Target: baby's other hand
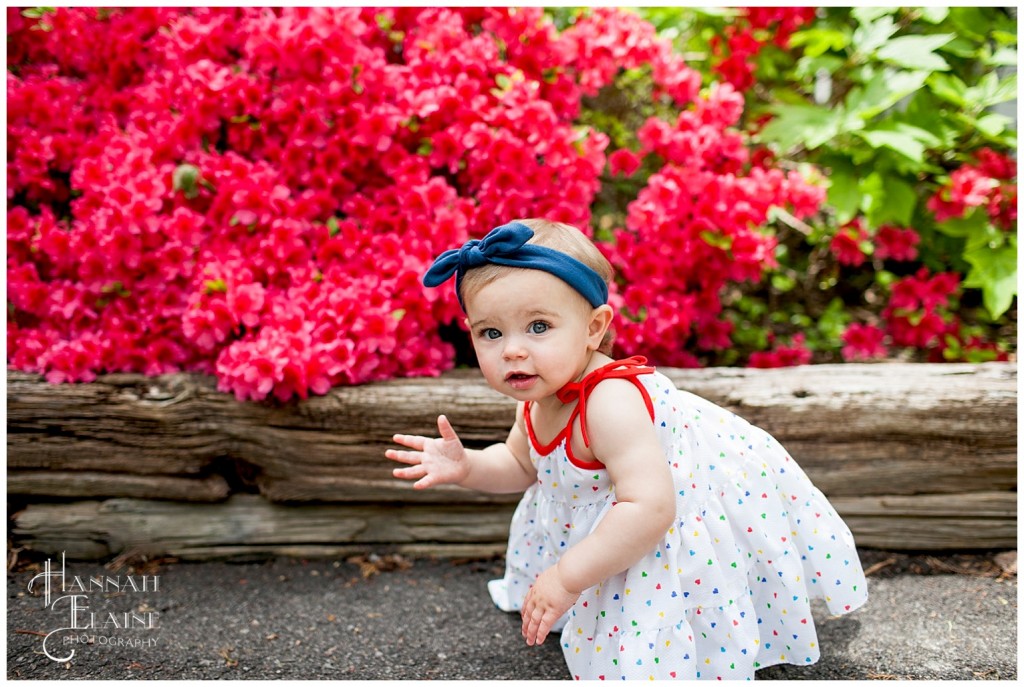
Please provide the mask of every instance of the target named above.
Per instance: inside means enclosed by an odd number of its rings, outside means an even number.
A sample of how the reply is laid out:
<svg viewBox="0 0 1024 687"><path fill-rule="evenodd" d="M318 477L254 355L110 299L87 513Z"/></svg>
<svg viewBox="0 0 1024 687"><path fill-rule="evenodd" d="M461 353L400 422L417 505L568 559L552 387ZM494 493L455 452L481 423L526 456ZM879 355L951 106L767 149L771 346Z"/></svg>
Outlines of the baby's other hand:
<svg viewBox="0 0 1024 687"><path fill-rule="evenodd" d="M521 613L523 622L522 633L528 645L542 644L549 633L553 624L573 606L580 597L580 592L572 592L565 588L561 580L557 565L549 568L538 577L526 595Z"/></svg>
<svg viewBox="0 0 1024 687"><path fill-rule="evenodd" d="M465 450L455 431L445 416L440 414L437 421L440 438L431 438L419 436L397 434L392 438L396 443L414 450L410 451L387 449L384 455L389 459L412 466L407 468L396 468L392 474L398 479L417 480L413 486L417 489L424 489L441 484L458 483L465 479L469 471L469 464Z"/></svg>

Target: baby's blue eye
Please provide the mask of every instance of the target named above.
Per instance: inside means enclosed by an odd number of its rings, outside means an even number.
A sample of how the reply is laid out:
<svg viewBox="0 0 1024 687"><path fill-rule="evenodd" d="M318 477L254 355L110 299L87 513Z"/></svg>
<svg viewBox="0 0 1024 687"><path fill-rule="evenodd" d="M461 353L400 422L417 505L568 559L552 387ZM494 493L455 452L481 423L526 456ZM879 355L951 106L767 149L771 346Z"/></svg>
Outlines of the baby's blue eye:
<svg viewBox="0 0 1024 687"><path fill-rule="evenodd" d="M480 332L481 337L485 339L491 340L495 340L501 337L501 333L499 330L492 328L486 328Z"/></svg>
<svg viewBox="0 0 1024 687"><path fill-rule="evenodd" d="M529 332L533 334L543 334L548 330L550 326L546 322L539 321L531 323L529 328Z"/></svg>

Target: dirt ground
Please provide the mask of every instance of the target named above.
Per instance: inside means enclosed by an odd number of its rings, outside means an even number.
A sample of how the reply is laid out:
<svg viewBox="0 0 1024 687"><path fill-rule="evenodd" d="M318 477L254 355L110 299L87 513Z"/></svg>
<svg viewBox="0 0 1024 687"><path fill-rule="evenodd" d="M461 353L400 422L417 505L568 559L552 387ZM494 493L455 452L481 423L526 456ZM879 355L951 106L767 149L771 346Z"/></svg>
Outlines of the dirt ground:
<svg viewBox="0 0 1024 687"><path fill-rule="evenodd" d="M7 587L7 677L11 679L538 679L557 680L569 678L557 641L530 648L521 639L519 617L493 608L485 584L502 572L502 560L411 560L385 553L343 560L276 559L242 563L194 563L160 560L108 565L68 560L66 575L149 579L149 588L87 593L88 612L102 618L127 618L121 627L57 632L45 643L53 658L75 657L61 664L43 653L45 635L69 624L68 611L46 606L44 597L28 591L29 580L44 571L44 561L21 558L11 562ZM912 555L864 550L861 561L869 575L870 599L865 607L849 616L829 617L823 606L814 609L823 656L813 667L779 666L759 671L758 679L1015 679L1017 674L1017 593L1015 552L947 555ZM145 619L156 613L155 628L143 628Z"/></svg>

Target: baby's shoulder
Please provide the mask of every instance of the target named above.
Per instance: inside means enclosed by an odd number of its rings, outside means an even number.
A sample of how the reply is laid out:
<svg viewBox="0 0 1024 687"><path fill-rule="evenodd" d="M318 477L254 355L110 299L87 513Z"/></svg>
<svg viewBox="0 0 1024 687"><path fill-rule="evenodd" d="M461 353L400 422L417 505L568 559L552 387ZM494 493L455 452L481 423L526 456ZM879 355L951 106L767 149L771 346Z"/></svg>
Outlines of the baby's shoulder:
<svg viewBox="0 0 1024 687"><path fill-rule="evenodd" d="M590 446L596 456L608 456L636 443L645 441L645 437L653 442L658 441L653 429L654 415L648 399L641 386L627 379L606 379L595 385L586 401L585 414L580 420L585 423L584 438L589 434Z"/></svg>
<svg viewBox="0 0 1024 687"><path fill-rule="evenodd" d="M641 414L650 421L652 413L649 393L644 387L633 380L639 378L609 378L602 381L593 387L587 400L587 415L593 421L608 421L614 424L626 418Z"/></svg>

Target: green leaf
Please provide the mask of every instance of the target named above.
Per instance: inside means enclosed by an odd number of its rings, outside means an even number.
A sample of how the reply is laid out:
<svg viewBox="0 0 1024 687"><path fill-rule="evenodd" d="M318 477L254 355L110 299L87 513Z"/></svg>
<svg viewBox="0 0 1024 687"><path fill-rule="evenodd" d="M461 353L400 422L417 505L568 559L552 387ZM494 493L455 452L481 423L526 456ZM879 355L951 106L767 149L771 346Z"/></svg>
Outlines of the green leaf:
<svg viewBox="0 0 1024 687"><path fill-rule="evenodd" d="M949 13L949 9L946 7L925 7L920 8L921 18L925 21L932 24L939 24L946 19Z"/></svg>
<svg viewBox="0 0 1024 687"><path fill-rule="evenodd" d="M942 145L941 139L928 129L924 128L901 121L892 124L894 130L902 132L907 134L919 141L929 148L936 148Z"/></svg>
<svg viewBox="0 0 1024 687"><path fill-rule="evenodd" d="M862 88L858 87L851 90L846 102L848 109L864 119L870 119L896 104L901 99L922 88L928 76L928 72L919 71L897 72L887 69L877 72Z"/></svg>
<svg viewBox="0 0 1024 687"><path fill-rule="evenodd" d="M804 55L808 57L818 57L831 50L837 52L842 51L850 42L849 33L833 29L816 28L808 30L796 32L790 36L789 44L790 48L804 46Z"/></svg>
<svg viewBox="0 0 1024 687"><path fill-rule="evenodd" d="M901 117L901 121L913 122L915 126L925 129L939 141L937 148L952 149L957 146L962 132L944 112L949 109L935 99L929 89L925 89L915 94L911 99Z"/></svg>
<svg viewBox="0 0 1024 687"><path fill-rule="evenodd" d="M887 270L882 269L875 273L875 282L880 286L887 289L891 288L892 284L896 281L897 277L895 274Z"/></svg>
<svg viewBox="0 0 1024 687"><path fill-rule="evenodd" d="M217 279L215 280L205 280L204 285L205 293L208 295L215 293L227 293L227 283L222 279Z"/></svg>
<svg viewBox="0 0 1024 687"><path fill-rule="evenodd" d="M975 214L983 216L980 228L967 237L964 253L980 250L995 250L1000 248L1006 243L1008 234L1002 231L989 222L983 210L974 210Z"/></svg>
<svg viewBox="0 0 1024 687"><path fill-rule="evenodd" d="M861 24L854 32L852 38L852 45L856 51L865 55L870 55L887 43L892 35L898 31L891 16L885 14L876 21L870 20L861 20Z"/></svg>
<svg viewBox="0 0 1024 687"><path fill-rule="evenodd" d="M923 158L925 147L922 143L909 133L899 131L875 129L871 130L853 132L874 148L886 147L903 155L914 162L923 163Z"/></svg>
<svg viewBox="0 0 1024 687"><path fill-rule="evenodd" d="M814 79L819 70L823 69L830 74L835 74L845 63L846 61L834 55L823 55L815 57L811 57L805 54L805 56L800 58L797 62L794 73L797 78L803 80L810 80Z"/></svg>
<svg viewBox="0 0 1024 687"><path fill-rule="evenodd" d="M840 337L853 317L847 312L847 307L841 298L835 296L817 319L816 326L821 335L827 339L833 345L840 345Z"/></svg>
<svg viewBox="0 0 1024 687"><path fill-rule="evenodd" d="M977 59L984 52L988 50L987 45L979 49L979 42L971 40L962 36L957 36L941 48L943 53L970 60Z"/></svg>
<svg viewBox="0 0 1024 687"><path fill-rule="evenodd" d="M24 9L21 13L23 17L37 19L41 18L48 13L56 13L56 7L34 7Z"/></svg>
<svg viewBox="0 0 1024 687"><path fill-rule="evenodd" d="M197 183L199 182L201 174L199 168L194 165L186 163L182 163L176 167L172 174L172 187L174 191L183 191L186 198L192 199L198 195Z"/></svg>
<svg viewBox="0 0 1024 687"><path fill-rule="evenodd" d="M992 28L991 16L987 16L982 7L950 7L949 18L956 33L964 38L981 43L985 41Z"/></svg>
<svg viewBox="0 0 1024 687"><path fill-rule="evenodd" d="M101 293L108 294L114 293L121 294L126 293L122 281L116 280L101 287Z"/></svg>
<svg viewBox="0 0 1024 687"><path fill-rule="evenodd" d="M896 7L868 6L854 7L850 14L859 24L868 24L884 16L892 15L896 11Z"/></svg>
<svg viewBox="0 0 1024 687"><path fill-rule="evenodd" d="M1016 66L1018 60L1016 48L1001 47L990 57L982 61L989 66Z"/></svg>
<svg viewBox="0 0 1024 687"><path fill-rule="evenodd" d="M994 71L986 74L981 78L976 86L966 89L965 96L967 103L976 108L984 108L1017 98L1016 79L1015 74L1001 81Z"/></svg>
<svg viewBox="0 0 1024 687"><path fill-rule="evenodd" d="M792 290L796 285L796 280L786 274L780 273L776 273L771 276L771 285L774 290L782 293L786 293Z"/></svg>
<svg viewBox="0 0 1024 687"><path fill-rule="evenodd" d="M960 238L965 238L984 231L987 221L985 214L977 211L973 211L962 218L952 218L936 224L936 228L942 233L948 236Z"/></svg>
<svg viewBox="0 0 1024 687"><path fill-rule="evenodd" d="M844 224L852 219L857 214L861 199L861 194L858 179L852 166L847 164L836 164L829 175L830 185L827 192L827 201L837 210L837 220L840 224Z"/></svg>
<svg viewBox="0 0 1024 687"><path fill-rule="evenodd" d="M1012 120L1005 116L997 113L991 113L977 119L975 123L976 128L983 134L990 137L995 137L1007 129Z"/></svg>
<svg viewBox="0 0 1024 687"><path fill-rule="evenodd" d="M712 247L727 251L731 249L733 240L733 236L707 231L702 231L699 236L707 244Z"/></svg>
<svg viewBox="0 0 1024 687"><path fill-rule="evenodd" d="M960 107L966 106L966 97L968 89L967 85L958 77L952 74L938 73L932 73L927 80L928 85L933 93L938 97Z"/></svg>
<svg viewBox="0 0 1024 687"><path fill-rule="evenodd" d="M964 282L964 286L982 289L983 303L993 319L1000 317L1009 309L1017 292L1017 256L1016 243L1011 234L1011 239L997 249L982 247L964 253L964 258L973 266Z"/></svg>
<svg viewBox="0 0 1024 687"><path fill-rule="evenodd" d="M873 205L871 214L869 216L869 222L873 227L878 227L884 224L894 224L898 226L910 226L918 197L912 185L898 177L887 175L883 179L882 188L884 192L884 202Z"/></svg>
<svg viewBox="0 0 1024 687"><path fill-rule="evenodd" d="M773 109L777 116L761 131L761 139L776 142L784 152L793 148L799 143L803 143L806 148L813 150L835 137L840 132L840 123L844 115L843 108L832 109L804 104L776 105Z"/></svg>
<svg viewBox="0 0 1024 687"><path fill-rule="evenodd" d="M942 57L933 52L953 39L954 34L937 34L925 36L902 36L891 40L877 50L876 56L880 59L905 68L914 69L922 69L930 71L947 71L950 67Z"/></svg>
<svg viewBox="0 0 1024 687"><path fill-rule="evenodd" d="M992 30L989 37L996 42L997 45L1001 46L1016 45L1017 43L1017 34L1009 31L1005 31L996 29L998 30Z"/></svg>
<svg viewBox="0 0 1024 687"><path fill-rule="evenodd" d="M869 174L861 180L859 185L862 196L860 206L864 213L869 215L875 210L884 204L885 193L884 178L878 171Z"/></svg>

